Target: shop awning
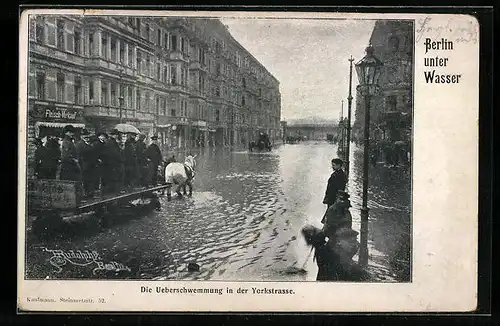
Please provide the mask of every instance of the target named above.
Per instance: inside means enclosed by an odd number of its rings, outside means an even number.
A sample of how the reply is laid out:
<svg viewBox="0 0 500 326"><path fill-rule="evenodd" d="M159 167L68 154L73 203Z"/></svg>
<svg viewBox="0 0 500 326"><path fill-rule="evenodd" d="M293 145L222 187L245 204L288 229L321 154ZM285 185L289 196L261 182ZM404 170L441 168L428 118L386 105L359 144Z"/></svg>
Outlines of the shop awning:
<svg viewBox="0 0 500 326"><path fill-rule="evenodd" d="M173 125L169 124L165 124L167 125L157 125L157 128L169 128Z"/></svg>
<svg viewBox="0 0 500 326"><path fill-rule="evenodd" d="M209 132L216 132L216 129L208 129Z"/></svg>
<svg viewBox="0 0 500 326"><path fill-rule="evenodd" d="M71 125L76 128L81 128L79 129L85 128L85 124L81 123L71 123L53 122L36 122L35 125L37 128L41 126L45 127L58 128L63 128L68 125Z"/></svg>

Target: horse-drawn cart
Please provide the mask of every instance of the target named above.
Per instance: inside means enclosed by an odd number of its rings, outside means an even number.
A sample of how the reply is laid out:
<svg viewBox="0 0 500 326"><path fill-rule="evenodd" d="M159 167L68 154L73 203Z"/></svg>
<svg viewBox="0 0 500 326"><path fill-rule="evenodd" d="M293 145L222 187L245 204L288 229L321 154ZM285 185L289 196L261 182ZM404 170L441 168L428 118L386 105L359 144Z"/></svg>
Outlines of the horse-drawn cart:
<svg viewBox="0 0 500 326"><path fill-rule="evenodd" d="M271 151L272 147L269 137L266 133L260 133L259 137L257 141L251 141L249 144L249 150L252 151L256 149L260 151Z"/></svg>
<svg viewBox="0 0 500 326"><path fill-rule="evenodd" d="M141 188L119 193L101 196L87 200L83 200L83 187L81 182L49 179L32 179L28 181L28 195L27 200L28 216L34 219L32 227L35 232L52 228L57 226L64 222L64 217L74 217L88 215L98 219L100 224L107 224L114 218L124 213L129 214L139 214L159 208L160 206L157 192L165 188L165 185L147 188Z"/></svg>

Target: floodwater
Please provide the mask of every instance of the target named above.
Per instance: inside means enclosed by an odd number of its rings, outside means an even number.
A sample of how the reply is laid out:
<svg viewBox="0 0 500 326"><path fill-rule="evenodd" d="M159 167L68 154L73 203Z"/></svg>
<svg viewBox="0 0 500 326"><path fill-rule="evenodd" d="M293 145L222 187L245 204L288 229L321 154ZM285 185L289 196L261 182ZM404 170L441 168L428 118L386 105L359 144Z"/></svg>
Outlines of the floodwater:
<svg viewBox="0 0 500 326"><path fill-rule="evenodd" d="M326 142L306 142L282 145L269 152L249 152L244 150L206 149L198 155L193 196L177 199L174 192L172 201L168 202L165 196L160 197L162 208L145 216L121 220L105 228L98 227L91 217L77 226L72 234L49 238L41 238L28 233L26 274L28 278L62 278L183 280L314 281L317 273L317 267L300 233L301 228L307 223L322 227L320 221L326 208L322 202L328 178L331 172L331 159L336 156L337 146ZM370 210L369 235L369 268L378 282L410 281L410 218L411 190L409 171L378 166L370 170L369 206ZM351 158L351 173L348 191L351 195L353 228L359 232L359 210L361 205L362 173L362 152L354 146ZM96 252L99 258L92 261L83 259L54 263L54 253L46 250ZM290 267L303 267L308 271L304 274L289 274L285 272ZM102 268L102 263L115 263L119 270ZM198 264L199 271L187 271L188 263Z"/></svg>

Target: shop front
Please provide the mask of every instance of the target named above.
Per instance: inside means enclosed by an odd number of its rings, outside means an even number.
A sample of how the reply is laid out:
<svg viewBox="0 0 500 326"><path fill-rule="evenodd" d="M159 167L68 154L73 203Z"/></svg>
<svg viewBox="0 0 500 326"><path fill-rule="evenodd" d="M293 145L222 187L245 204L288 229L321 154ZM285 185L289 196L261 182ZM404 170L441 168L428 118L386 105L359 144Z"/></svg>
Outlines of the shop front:
<svg viewBox="0 0 500 326"><path fill-rule="evenodd" d="M77 138L81 129L85 128L82 110L71 108L59 108L54 105L41 105L35 104L29 112L28 118L27 151L27 167L29 176L33 175L33 166L32 162L35 150L34 139L37 138L43 139L48 136L58 137L61 143L63 136L63 128L68 125L75 127L77 134Z"/></svg>
<svg viewBox="0 0 500 326"><path fill-rule="evenodd" d="M83 111L79 109L69 108L60 108L48 105L35 105L30 113L28 125L33 126L33 131L32 138L43 138L47 136L53 136L63 138L62 132L64 127L68 125L71 125L77 129L77 133L85 127L83 116Z"/></svg>
<svg viewBox="0 0 500 326"><path fill-rule="evenodd" d="M186 147L186 142L189 138L189 127L188 119L183 117L159 117L159 123L156 127L157 131L157 135L160 143L170 150L176 150L181 149Z"/></svg>
<svg viewBox="0 0 500 326"><path fill-rule="evenodd" d="M207 121L197 120L192 122L191 129L191 138L192 142L191 146L194 147L205 147L206 145L206 140L208 137L207 133L208 133Z"/></svg>

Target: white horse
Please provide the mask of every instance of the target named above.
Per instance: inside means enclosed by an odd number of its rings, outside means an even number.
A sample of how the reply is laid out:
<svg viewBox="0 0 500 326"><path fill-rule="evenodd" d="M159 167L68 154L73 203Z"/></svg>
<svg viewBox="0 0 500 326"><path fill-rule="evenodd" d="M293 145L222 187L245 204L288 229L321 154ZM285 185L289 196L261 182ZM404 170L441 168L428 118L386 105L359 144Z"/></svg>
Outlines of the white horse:
<svg viewBox="0 0 500 326"><path fill-rule="evenodd" d="M177 184L176 192L179 198L186 194L186 185L189 189L189 196L191 196L193 187L192 184L192 180L194 179L196 163L195 159L196 155L194 156L190 155L186 157L186 158L184 163L172 162L166 165L165 170L165 183L168 185L167 190L167 200L170 201L171 199L171 188L173 184ZM181 193L181 189L183 190L183 194Z"/></svg>

